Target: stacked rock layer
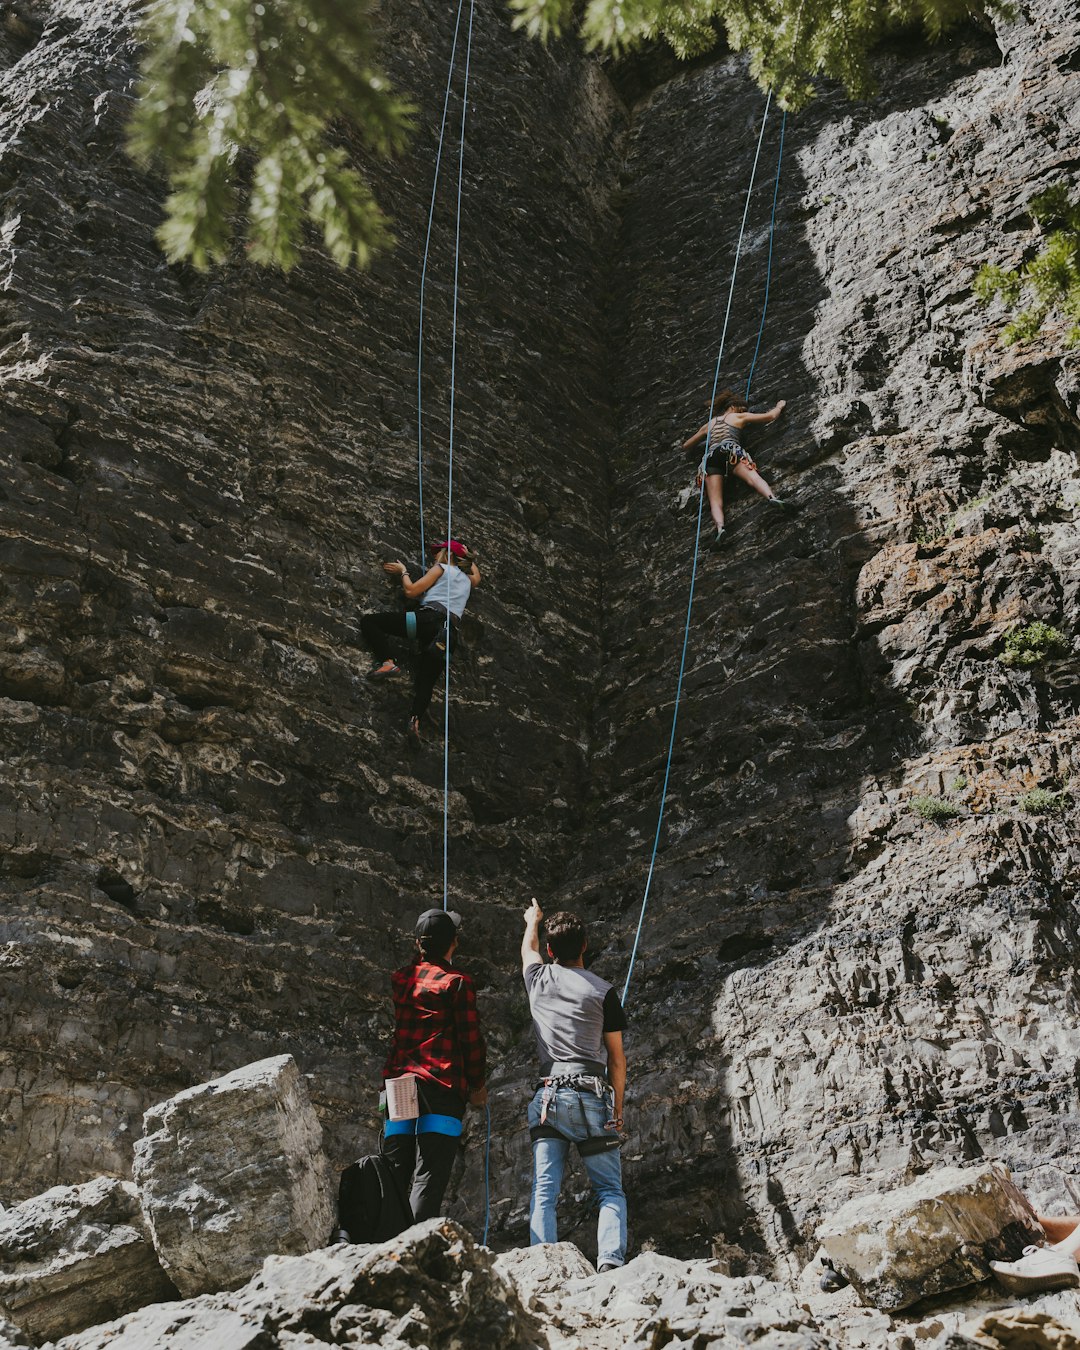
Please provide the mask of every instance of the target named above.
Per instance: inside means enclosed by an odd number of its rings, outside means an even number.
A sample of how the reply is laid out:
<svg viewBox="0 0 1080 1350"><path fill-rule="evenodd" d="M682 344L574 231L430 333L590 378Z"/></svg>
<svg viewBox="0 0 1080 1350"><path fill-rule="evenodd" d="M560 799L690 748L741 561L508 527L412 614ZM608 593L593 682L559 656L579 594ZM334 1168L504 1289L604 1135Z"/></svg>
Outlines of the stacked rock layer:
<svg viewBox="0 0 1080 1350"><path fill-rule="evenodd" d="M982 262L1014 263L1033 242L1023 203L1053 180L1076 181L1080 22L1065 0L1024 0L1011 23L881 53L881 96L856 107L829 93L785 127L775 238L768 233L780 120L767 124L720 376L746 388L769 274L769 313L749 395L756 407L787 398L785 420L747 442L770 482L804 505L794 521L742 490L730 492L728 551L700 559L665 823L632 983L627 1166L636 1235L691 1255L722 1235L749 1267L806 1247L818 1218L861 1190L908 1180L935 1161L1002 1159L1037 1202L1061 1201L1076 1160L1076 831L1067 793L1076 762L1078 368L1057 331L1006 354L995 345L1002 315L975 305L970 282ZM377 1071L389 1028L386 978L417 911L441 900L442 760L434 724L418 754L404 747L405 691L368 687L357 614L396 603L377 563L418 553L415 355L419 270L452 14L427 0L384 5L390 73L421 106L421 131L406 159L372 170L400 243L366 275L339 273L313 249L287 278L234 263L208 276L165 264L153 241L164 189L122 152L136 52L123 0L42 0L3 32L2 252L0 582L0 831L4 1202L104 1172L125 1175L145 1107L251 1060L291 1052L308 1078L335 1163L371 1146ZM545 49L512 32L501 0L479 8L466 160L455 461L455 529L483 554L469 648L456 662L450 722L449 899L468 914L461 959L477 978L493 1064L493 1240L520 1240L530 1158L521 1119L534 1065L515 957L525 902L576 906L593 924L594 969L618 983L626 974L656 824L694 551L693 458L676 447L704 418L763 103L738 59L723 56L666 80L629 106L613 79L569 42ZM427 539L443 537L452 225L444 182L429 275L423 418ZM1067 652L1028 668L1001 662L1006 634L1036 619L1065 634ZM474 1148L455 1175L449 1208L479 1230L483 1174ZM935 824L912 806L927 797L951 808ZM589 1228L567 1197L567 1237ZM1038 788L1060 813L1024 810Z"/></svg>

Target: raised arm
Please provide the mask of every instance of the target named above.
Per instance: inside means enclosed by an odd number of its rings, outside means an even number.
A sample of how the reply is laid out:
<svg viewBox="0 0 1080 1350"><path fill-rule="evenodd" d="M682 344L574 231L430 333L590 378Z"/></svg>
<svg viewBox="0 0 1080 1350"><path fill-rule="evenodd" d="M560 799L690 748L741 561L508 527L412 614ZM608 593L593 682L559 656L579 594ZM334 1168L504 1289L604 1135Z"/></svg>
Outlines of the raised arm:
<svg viewBox="0 0 1080 1350"><path fill-rule="evenodd" d="M539 931L543 916L542 911L534 897L524 914L525 924L525 932L522 940L521 949L522 968L523 972L529 967L542 962L539 940Z"/></svg>
<svg viewBox="0 0 1080 1350"><path fill-rule="evenodd" d="M399 561L383 563L383 570L400 576L404 594L409 599L414 599L426 592L441 577L443 570L443 564L436 564L416 582L411 581L408 571L404 563Z"/></svg>
<svg viewBox="0 0 1080 1350"><path fill-rule="evenodd" d="M762 423L768 424L777 420L782 413L786 405L786 400L779 400L770 411L762 413L738 412L732 412L728 414L733 424L739 428L747 424Z"/></svg>

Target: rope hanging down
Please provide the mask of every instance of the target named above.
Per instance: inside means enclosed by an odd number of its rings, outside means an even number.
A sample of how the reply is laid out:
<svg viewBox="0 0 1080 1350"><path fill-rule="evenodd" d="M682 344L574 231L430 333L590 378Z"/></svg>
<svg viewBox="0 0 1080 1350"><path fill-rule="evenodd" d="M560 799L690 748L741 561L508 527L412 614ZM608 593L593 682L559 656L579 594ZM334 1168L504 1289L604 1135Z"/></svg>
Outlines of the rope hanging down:
<svg viewBox="0 0 1080 1350"><path fill-rule="evenodd" d="M449 412L447 512L446 539L449 547L453 539L453 483L459 278L464 152L475 0L470 0L462 99L455 218ZM448 835L449 813L449 716L451 629L448 593L448 605L445 658L444 703L443 844L443 910L448 909Z"/></svg>
<svg viewBox="0 0 1080 1350"><path fill-rule="evenodd" d="M453 269L448 451L446 539L448 546L453 539L453 466L456 399L456 368L464 149L475 10L475 0L470 0L465 56L458 152ZM423 493L423 392L422 388L426 283L436 200L440 177L451 93L455 70L464 0L459 0L456 16L443 104L422 263L417 354L417 466L421 561L426 558ZM442 908L448 910L449 734L450 637L451 632L448 605L444 693ZM484 1172L484 1225L482 1242L486 1246L490 1221L490 1165L491 1119L490 1106L485 1106L486 1130Z"/></svg>
<svg viewBox="0 0 1080 1350"><path fill-rule="evenodd" d="M686 662L700 547L700 534L706 483L703 474L700 485L693 560L678 678L658 816L641 909L622 995L625 1004L639 946L654 873L667 797ZM750 204L772 97L771 89L766 100L739 232L710 397L710 422L706 437L703 464L709 455L712 432L712 409L715 401L726 342L736 280L745 234ZM772 247L780 169L778 156L769 241L769 275L771 275ZM768 300L768 279L767 275L765 298L754 357L756 363ZM780 152L782 156L783 140L781 132Z"/></svg>
<svg viewBox="0 0 1080 1350"><path fill-rule="evenodd" d="M423 491L423 407L422 384L426 283L437 191L439 183L447 120L464 0L459 0L456 17L444 96L424 247L420 286L417 361L417 467L421 565L426 557Z"/></svg>

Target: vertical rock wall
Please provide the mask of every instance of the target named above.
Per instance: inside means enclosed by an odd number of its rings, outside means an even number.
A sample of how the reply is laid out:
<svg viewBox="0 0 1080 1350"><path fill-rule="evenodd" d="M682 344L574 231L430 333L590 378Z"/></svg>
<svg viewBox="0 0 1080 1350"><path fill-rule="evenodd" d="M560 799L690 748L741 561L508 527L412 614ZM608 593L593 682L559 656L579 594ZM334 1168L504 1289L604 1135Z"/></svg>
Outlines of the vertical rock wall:
<svg viewBox="0 0 1080 1350"><path fill-rule="evenodd" d="M805 503L795 523L741 489L730 494L728 551L701 559L665 824L633 983L628 1164L636 1236L695 1253L719 1233L758 1257L800 1248L821 1210L943 1158L1002 1157L1045 1199L1075 1162L1076 829L1017 805L1028 788L1064 789L1075 769L1076 663L1009 671L998 659L1007 630L1034 617L1076 633L1077 380L1056 336L1004 357L969 291L974 269L1028 243L1022 204L1041 185L1076 174L1076 17L1063 2L1029 0L1010 27L883 53L881 98L858 108L829 95L787 126L768 314L751 400L789 399L786 419L749 442L770 482ZM119 146L133 58L123 4L53 2L35 34L9 36L5 79L3 387L2 756L4 1170L12 1197L128 1163L131 1131L147 1103L247 1061L288 1050L302 1066L339 1161L371 1136L374 1077L387 1027L385 970L406 952L400 926L439 895L441 759L433 741L414 759L402 747L405 694L364 685L356 613L386 600L378 560L416 552L414 350L418 267L452 15L419 0L389 5L387 59L401 87L423 101L422 131L409 158L375 173L402 242L365 277L339 275L314 252L287 280L235 265L204 278L164 264L151 241L162 189L127 163ZM591 918L597 971L625 976L656 824L693 553L692 456L676 447L703 420L763 100L730 57L676 76L626 110L603 74L569 45L547 51L511 34L500 0L480 6L467 172L455 516L485 556L470 653L454 666L451 895L468 913L462 959L478 977L494 1063L493 1224L497 1241L519 1236L529 1171L520 1115L533 1072L527 1018L513 972L523 901L575 904ZM763 300L778 120L768 126L720 376L746 384ZM443 508L450 213L437 213L427 393L429 538ZM450 1206L475 1225L482 1199L476 1147L456 1174ZM948 796L959 813L940 826L912 814L916 795ZM567 1195L566 1234L583 1241L592 1219Z"/></svg>
<svg viewBox="0 0 1080 1350"><path fill-rule="evenodd" d="M1001 320L976 306L970 283L983 261L1012 261L1031 240L1021 206L1040 186L1077 175L1076 64L1080 33L1073 11L1032 3L998 33L962 32L934 51L900 45L881 56L882 96L866 107L826 98L787 125L766 329L750 396L761 408L786 397L785 420L745 438L769 482L804 505L796 524L741 487L730 493L726 551L700 560L664 831L629 1002L639 1033L632 1042L635 1213L647 1229L700 1246L712 1232L779 1252L805 1242L816 1216L860 1190L899 1182L941 1159L1004 1158L1043 1201L1072 1204L1065 1181L1076 1164L1076 814L1032 816L1021 807L1027 791L1076 789L1077 363L1061 359L1061 332L1004 357L993 344ZM618 365L612 562L605 575L605 653L595 722L589 853L568 892L605 916L612 969L625 969L653 841L691 573L696 494L684 505L693 459L677 445L703 422L764 99L747 91L738 62L721 61L668 83L635 109L621 191L625 194L613 339ZM767 124L719 381L743 391L754 355L769 263L769 221L780 125ZM1002 665L1005 633L1037 618L1070 635L1071 654L1026 672ZM911 803L923 795L948 799L957 814L939 825L921 820Z"/></svg>
<svg viewBox="0 0 1080 1350"><path fill-rule="evenodd" d="M4 79L3 351L0 655L3 1006L0 1032L5 1201L64 1178L125 1169L142 1110L180 1088L266 1055L291 1052L309 1076L335 1158L355 1153L371 1128L388 1027L387 971L406 957L415 913L441 900L442 757L433 723L420 754L405 753L406 687L370 688L357 615L399 603L379 561L418 554L415 363L419 273L453 15L438 3L388 5L387 63L401 90L420 102L422 130L405 160L374 167L378 196L395 221L399 245L366 275L338 273L316 250L287 278L235 263L206 276L166 264L153 239L164 192L122 150L134 61L127 4L41 3L39 29L11 47ZM601 312L614 219L610 200L624 113L595 66L569 48L546 49L513 35L501 2L478 7L465 179L454 529L480 550L485 575L466 656L456 663L451 723L451 901L470 913L472 967L483 989L500 979L517 934L485 950L485 910L501 915L509 888L551 886L580 789L595 663L579 659L595 608L606 533L607 393ZM427 301L425 494L429 542L445 529L453 161L447 160L436 216Z"/></svg>

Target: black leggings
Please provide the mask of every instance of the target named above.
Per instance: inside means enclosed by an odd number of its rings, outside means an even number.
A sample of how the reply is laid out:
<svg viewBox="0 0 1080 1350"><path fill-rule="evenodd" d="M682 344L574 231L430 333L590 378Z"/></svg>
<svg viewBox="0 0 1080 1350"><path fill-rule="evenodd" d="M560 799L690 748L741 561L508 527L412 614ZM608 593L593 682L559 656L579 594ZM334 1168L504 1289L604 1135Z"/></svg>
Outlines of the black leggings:
<svg viewBox="0 0 1080 1350"><path fill-rule="evenodd" d="M417 641L421 651L414 661L414 684L411 716L422 717L429 706L435 684L444 670L445 658L443 653L428 650L446 619L444 614L431 608L422 607L416 611ZM399 611L362 615L360 623L362 637L377 659L381 662L391 658L391 639L407 639L405 613ZM451 624L450 649L452 655L456 644L456 635Z"/></svg>
<svg viewBox="0 0 1080 1350"><path fill-rule="evenodd" d="M401 1134L384 1137L382 1149L397 1174L416 1222L443 1214L442 1202L460 1142L458 1137L430 1132L417 1134ZM421 1111L453 1116L459 1119L464 1116L465 1104L459 1096L440 1085L422 1079L418 1084Z"/></svg>

